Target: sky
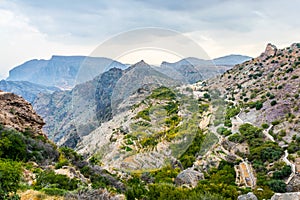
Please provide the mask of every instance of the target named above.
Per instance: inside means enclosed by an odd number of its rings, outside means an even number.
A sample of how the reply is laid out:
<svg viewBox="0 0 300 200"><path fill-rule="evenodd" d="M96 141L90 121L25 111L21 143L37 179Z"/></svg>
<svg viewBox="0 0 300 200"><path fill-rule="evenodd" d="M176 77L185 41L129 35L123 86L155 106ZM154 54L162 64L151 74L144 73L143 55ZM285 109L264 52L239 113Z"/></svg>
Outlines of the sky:
<svg viewBox="0 0 300 200"><path fill-rule="evenodd" d="M6 78L10 69L31 59L50 59L52 55L91 55L104 42L129 31L150 27L155 27L174 31L194 41L207 53L208 57L213 58L231 54L241 54L256 57L263 51L267 43L272 43L281 49L295 42L300 42L300 14L299 10L300 0L177 0L109 0L91 0L87 1L77 0L53 0L49 1L29 0L0 0L0 42L1 46L0 79ZM155 51L160 56L154 55L152 61L150 57L150 62L159 63L164 57L166 61L175 61L179 57L164 51ZM133 57L142 57L143 53L134 49L119 57L121 62L134 62ZM147 50L144 54L150 55L153 50Z"/></svg>

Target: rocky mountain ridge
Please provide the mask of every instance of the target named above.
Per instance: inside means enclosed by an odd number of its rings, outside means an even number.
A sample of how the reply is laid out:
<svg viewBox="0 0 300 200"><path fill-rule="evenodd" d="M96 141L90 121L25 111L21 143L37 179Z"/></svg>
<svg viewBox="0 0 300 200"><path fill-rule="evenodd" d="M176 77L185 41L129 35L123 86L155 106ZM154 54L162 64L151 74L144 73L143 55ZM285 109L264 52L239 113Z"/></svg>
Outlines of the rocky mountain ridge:
<svg viewBox="0 0 300 200"><path fill-rule="evenodd" d="M55 87L45 86L36 84L26 81L9 81L1 80L0 83L0 90L13 93L21 96L26 100L31 103L34 101L38 94L42 93L45 94L49 94L60 90L59 88Z"/></svg>

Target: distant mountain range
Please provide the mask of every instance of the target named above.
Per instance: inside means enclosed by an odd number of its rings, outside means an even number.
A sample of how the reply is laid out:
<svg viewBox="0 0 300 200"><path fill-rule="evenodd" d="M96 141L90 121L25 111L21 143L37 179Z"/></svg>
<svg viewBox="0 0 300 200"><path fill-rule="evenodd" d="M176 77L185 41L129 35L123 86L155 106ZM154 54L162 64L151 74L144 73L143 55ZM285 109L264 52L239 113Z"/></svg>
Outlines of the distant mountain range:
<svg viewBox="0 0 300 200"><path fill-rule="evenodd" d="M8 81L29 81L34 83L43 85L48 86L53 86L58 87L64 89L72 89L75 85L86 81L91 80L96 76L111 68L117 68L124 69L128 66L108 58L97 57L75 56L52 56L51 60L31 60L24 63L10 70L9 74Z"/></svg>
<svg viewBox="0 0 300 200"><path fill-rule="evenodd" d="M52 86L46 86L33 83L26 81L9 81L1 80L0 83L0 89L4 91L10 92L18 95L21 96L29 102L32 103L35 99L37 95L41 93L45 94L49 94L60 90L59 88Z"/></svg>
<svg viewBox="0 0 300 200"><path fill-rule="evenodd" d="M108 58L98 57L76 56L52 56L51 60L36 60L36 59L28 61L10 70L9 77L5 80L10 81L26 81L41 85L57 87L63 89L72 89L75 85L91 80L100 74L113 68L127 69L129 66ZM187 58L174 63L163 62L160 67L155 67L156 70L173 78L184 82L193 83L199 80L210 78L231 68L233 65L241 63L252 58L247 56L237 55L231 55L211 60L206 60L195 58Z"/></svg>

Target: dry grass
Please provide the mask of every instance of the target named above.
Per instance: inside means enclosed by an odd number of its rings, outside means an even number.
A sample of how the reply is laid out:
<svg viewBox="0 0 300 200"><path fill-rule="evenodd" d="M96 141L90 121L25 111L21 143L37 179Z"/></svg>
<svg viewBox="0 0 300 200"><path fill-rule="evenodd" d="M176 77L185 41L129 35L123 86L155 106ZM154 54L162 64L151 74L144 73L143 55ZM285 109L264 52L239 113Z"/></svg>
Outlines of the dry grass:
<svg viewBox="0 0 300 200"><path fill-rule="evenodd" d="M19 195L21 196L21 200L61 200L65 199L63 197L53 196L49 196L41 192L33 190L26 190L28 191L20 192Z"/></svg>

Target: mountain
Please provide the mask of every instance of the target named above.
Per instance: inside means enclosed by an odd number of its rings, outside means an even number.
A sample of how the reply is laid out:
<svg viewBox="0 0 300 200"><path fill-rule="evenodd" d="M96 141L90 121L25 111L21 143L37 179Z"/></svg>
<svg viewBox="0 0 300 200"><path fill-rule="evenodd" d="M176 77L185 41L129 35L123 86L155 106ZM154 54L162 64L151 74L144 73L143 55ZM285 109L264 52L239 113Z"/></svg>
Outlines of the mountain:
<svg viewBox="0 0 300 200"><path fill-rule="evenodd" d="M213 63L214 61L215 65L220 66L232 66L243 63L252 59L251 57L242 55L238 55L232 54L233 55L229 55L213 59Z"/></svg>
<svg viewBox="0 0 300 200"><path fill-rule="evenodd" d="M113 188L121 193L125 193L125 185L117 178L113 176L96 164L95 159L93 163L87 161L73 150L65 148L58 149L45 135L42 130L44 123L42 118L36 114L31 105L21 97L11 93L0 91L0 174L1 172L0 180L1 184L0 193L0 199L40 199L41 196L46 199L63 199L92 199L124 199L124 195L109 192L106 188ZM104 179L105 181L105 189L103 186ZM97 186L102 185L101 189Z"/></svg>
<svg viewBox="0 0 300 200"><path fill-rule="evenodd" d="M29 102L31 103L34 101L38 94L42 93L49 94L47 93L52 93L56 91L59 91L60 89L55 87L45 86L36 84L26 81L9 81L1 80L0 83L0 90L2 90L6 92L10 92L21 96Z"/></svg>
<svg viewBox="0 0 300 200"><path fill-rule="evenodd" d="M252 187L252 191L260 198L271 199L272 193L267 194L266 189L279 193L294 192L300 192L300 177L297 175L299 170L300 137L299 133L300 127L299 121L300 115L299 107L300 85L299 86L300 70L300 43L295 43L290 46L279 50L274 44L268 44L264 52L258 57L237 65L223 74L210 80L204 81L198 84L197 93L202 98L208 98L213 106L211 122L209 129L219 137L219 142L217 146L211 150L218 157L223 157L230 163L230 157L241 160L241 162L235 166L236 172L236 184L240 186L245 186ZM254 188L264 188L265 193L260 193ZM213 156L206 156L201 159L212 159ZM220 149L227 157L217 153ZM282 194L277 194L273 196L277 198ZM244 175L246 167L248 175ZM293 193L289 195L297 196L297 193ZM281 196L290 196L286 194Z"/></svg>
<svg viewBox="0 0 300 200"><path fill-rule="evenodd" d="M42 94L34 101L33 105L37 112L45 119L46 123L44 129L48 136L50 138L59 144L63 144L67 146L74 147L83 135L89 134L93 130L98 127L100 122L110 119L111 113L110 98L112 94L112 91L116 83L122 75L122 69L113 68L90 81L77 85L71 91L59 91L52 94Z"/></svg>
<svg viewBox="0 0 300 200"><path fill-rule="evenodd" d="M31 60L10 70L9 74L8 81L27 81L47 86L53 86L58 87L64 89L68 89L73 88L77 84L93 79L94 77L107 70L114 67L123 69L127 67L126 66L116 61L106 58L97 57L75 56L52 56L51 60Z"/></svg>
<svg viewBox="0 0 300 200"><path fill-rule="evenodd" d="M299 82L298 78L300 74L299 67L300 67L299 56L299 44L294 44L284 49L277 49L274 45L268 44L265 51L258 57L238 65L216 79L209 80L208 83L211 84L210 88L219 88L227 98L235 101L236 103L250 106L247 113L243 112L239 116L258 126L264 123L270 124L275 121L281 121L280 125L274 126L274 132L278 132L282 128L286 129L287 135L284 137L285 141L289 142L291 136L297 133L298 125L292 120L286 122L287 114L298 116L300 113L296 109L299 105L297 100L299 95ZM259 110L251 108L251 103L257 103L261 102L262 106Z"/></svg>
<svg viewBox="0 0 300 200"><path fill-rule="evenodd" d="M211 60L207 60L190 57L186 58L174 63L162 62L161 66L154 69L161 72L168 76L176 79L181 81L185 83L194 83L201 80L205 80L221 74L235 65L243 62L247 60L252 59L250 57L238 55L231 55Z"/></svg>
<svg viewBox="0 0 300 200"><path fill-rule="evenodd" d="M112 116L123 110L129 110L130 107L125 100L139 89L145 85L153 84L160 85L174 85L178 83L163 74L156 71L143 61L142 61L124 70L113 68L107 71L90 81L76 85L71 91L58 91L51 94L40 94L33 103L33 105L37 112L45 119L46 123L44 129L48 136L50 138L60 145L65 145L74 148L84 135L85 136L100 126L101 123L110 120Z"/></svg>

